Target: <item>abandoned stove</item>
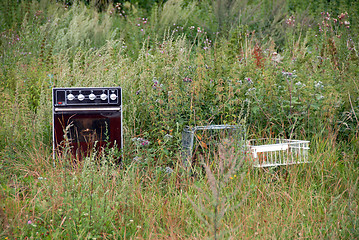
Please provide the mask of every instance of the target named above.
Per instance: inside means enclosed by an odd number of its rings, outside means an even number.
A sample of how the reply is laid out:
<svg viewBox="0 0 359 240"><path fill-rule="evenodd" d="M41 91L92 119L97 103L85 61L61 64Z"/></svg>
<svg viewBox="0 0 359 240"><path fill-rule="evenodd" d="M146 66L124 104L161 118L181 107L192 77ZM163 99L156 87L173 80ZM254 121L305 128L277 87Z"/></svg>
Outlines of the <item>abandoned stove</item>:
<svg viewBox="0 0 359 240"><path fill-rule="evenodd" d="M120 151L122 150L123 144L122 119L122 92L120 87L109 87L107 88L53 88L53 150L54 158L58 155L63 154L65 150L70 151L75 159L80 160L89 155L95 148L98 153L105 147L114 147Z"/></svg>

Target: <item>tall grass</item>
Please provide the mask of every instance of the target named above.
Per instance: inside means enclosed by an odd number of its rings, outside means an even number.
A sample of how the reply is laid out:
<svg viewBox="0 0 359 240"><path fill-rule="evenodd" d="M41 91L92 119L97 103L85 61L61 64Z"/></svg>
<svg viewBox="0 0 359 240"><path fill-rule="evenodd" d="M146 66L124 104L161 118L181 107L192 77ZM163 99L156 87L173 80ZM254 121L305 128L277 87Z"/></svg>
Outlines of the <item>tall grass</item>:
<svg viewBox="0 0 359 240"><path fill-rule="evenodd" d="M9 1L1 7L0 60L0 111L1 227L1 237L16 238L132 238L157 239L180 238L192 239L215 238L284 238L354 239L358 237L358 165L359 93L357 81L358 45L355 16L339 8L336 13L323 13L299 11L288 14L287 9L298 9L282 1L282 12L276 12L276 2L262 1L253 3L233 1L233 7L242 6L239 15L234 11L227 15L222 12L229 1L205 2L179 2L167 1L164 6L155 6L148 16L138 8L136 13L124 6L129 13L125 16L114 5L101 12L80 3L69 7L53 2L22 2L18 4ZM117 166L110 163L111 156L94 154L76 165L72 164L71 156L65 154L52 161L51 87L94 86L121 86L123 90L124 138L125 142L123 165ZM233 153L229 148L217 153L204 154L206 174L192 175L182 166L180 156L181 133L184 125L239 124L243 110L249 113L246 123L250 137L278 137L311 139L310 163L281 168L255 169L246 162L235 171L217 164L231 160ZM144 147L137 143L144 138L149 144ZM219 32L218 25L224 25L227 31ZM232 27L227 24L230 20L237 21ZM212 8L217 4L222 5L221 9Z"/></svg>
<svg viewBox="0 0 359 240"><path fill-rule="evenodd" d="M206 176L194 179L185 173L178 164L171 175L163 171L156 166L143 167L135 162L123 169L108 164L104 158L101 166L95 164L95 159L87 158L82 164L75 167L67 163L68 159L58 159L58 163L54 169L47 154L35 156L24 152L23 157L32 157L31 165L22 159L14 166L24 173L19 176L13 175L8 185L3 185L2 193L7 196L2 202L12 227L4 234L21 237L50 238L128 238L135 237L161 239L170 238L202 238L206 236L216 236L212 229L217 229L223 236L237 238L266 238L272 236L283 238L356 238L358 233L358 212L357 205L358 187L357 175L353 170L354 160L347 158L340 160L338 149L333 147L333 141L319 138L312 142L313 153L310 158L311 163L307 165L299 165L274 169L262 169L242 168L237 172L228 171L220 190L220 202L212 208L211 201L216 200L217 192L213 192L216 186L210 169ZM214 215L218 206L218 220ZM206 214L198 218L196 212ZM242 202L239 208L232 208ZM206 177L210 182L207 187ZM192 203L199 206L193 208Z"/></svg>

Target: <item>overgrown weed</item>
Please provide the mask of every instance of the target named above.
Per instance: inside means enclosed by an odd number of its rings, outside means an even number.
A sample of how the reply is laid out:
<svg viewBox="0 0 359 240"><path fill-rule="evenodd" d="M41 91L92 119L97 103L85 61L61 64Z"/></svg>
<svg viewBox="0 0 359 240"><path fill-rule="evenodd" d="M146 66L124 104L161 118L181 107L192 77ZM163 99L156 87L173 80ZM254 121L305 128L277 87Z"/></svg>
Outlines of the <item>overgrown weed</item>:
<svg viewBox="0 0 359 240"><path fill-rule="evenodd" d="M0 119L1 196L2 222L8 222L10 227L0 236L18 238L138 238L161 239L176 238L201 239L205 237L219 238L220 234L234 238L317 238L321 239L334 238L354 239L358 237L358 161L358 104L357 67L358 61L356 16L353 9L334 8L333 13L306 12L294 0L289 9L302 9L295 14L287 12L276 12L272 3L266 0L255 6L243 1L244 9L240 16L217 13L204 1L185 5L176 4L171 11L180 15L170 16L156 5L149 16L121 15L119 10L102 12L80 4L70 7L55 3L22 1L20 5L8 0L1 8L0 59L0 96L2 100ZM70 155L59 156L54 166L51 151L51 87L79 86L119 86L123 87L124 137L125 143L123 167L112 165L109 157L93 154L75 166ZM179 152L181 132L185 125L237 124L244 104L250 114L247 120L250 137L289 137L311 140L309 163L276 169L256 169L246 164L236 172L229 169L230 175L223 175L219 169L207 167L207 175L190 176L182 167ZM229 41L224 33L217 33L218 24L234 18L240 20L238 24L227 28ZM321 1L311 4L308 9L319 8ZM137 141L148 141L145 147L136 146ZM220 181L224 187L220 196L217 186ZM192 207L204 204L208 211ZM204 159L215 160L212 155L203 155ZM243 201L239 208L229 209ZM262 5L269 8L257 11ZM227 199L218 199L236 193ZM172 8L169 1L165 8Z"/></svg>

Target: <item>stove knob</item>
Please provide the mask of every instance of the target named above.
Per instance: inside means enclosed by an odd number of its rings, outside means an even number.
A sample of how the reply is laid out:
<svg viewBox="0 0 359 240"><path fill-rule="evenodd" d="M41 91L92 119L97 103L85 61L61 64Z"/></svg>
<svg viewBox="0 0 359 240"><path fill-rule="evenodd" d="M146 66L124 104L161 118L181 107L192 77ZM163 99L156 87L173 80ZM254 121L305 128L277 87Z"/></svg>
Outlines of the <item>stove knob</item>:
<svg viewBox="0 0 359 240"><path fill-rule="evenodd" d="M70 93L71 94L67 95L67 99L70 101L74 100L75 98L75 96L74 95Z"/></svg>
<svg viewBox="0 0 359 240"><path fill-rule="evenodd" d="M110 99L113 101L115 101L117 99L117 95L113 93L113 94L110 95Z"/></svg>
<svg viewBox="0 0 359 240"><path fill-rule="evenodd" d="M78 98L79 101L83 101L85 98L86 97L82 94L80 94L79 93Z"/></svg>
<svg viewBox="0 0 359 240"><path fill-rule="evenodd" d="M89 99L91 100L95 100L96 99L96 95L92 93L89 95Z"/></svg>
<svg viewBox="0 0 359 240"><path fill-rule="evenodd" d="M105 101L107 98L107 96L104 92L103 95L102 93L100 97L101 99L101 100Z"/></svg>

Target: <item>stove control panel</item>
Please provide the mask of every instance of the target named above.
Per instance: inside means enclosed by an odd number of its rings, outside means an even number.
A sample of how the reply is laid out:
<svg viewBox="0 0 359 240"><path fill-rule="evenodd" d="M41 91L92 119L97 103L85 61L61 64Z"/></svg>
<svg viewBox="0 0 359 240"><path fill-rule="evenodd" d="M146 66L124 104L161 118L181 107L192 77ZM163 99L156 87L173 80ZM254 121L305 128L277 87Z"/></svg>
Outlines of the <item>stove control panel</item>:
<svg viewBox="0 0 359 240"><path fill-rule="evenodd" d="M121 106L121 87L110 87L108 88L53 88L53 105L57 107L64 106L62 107L69 106L113 106Z"/></svg>

